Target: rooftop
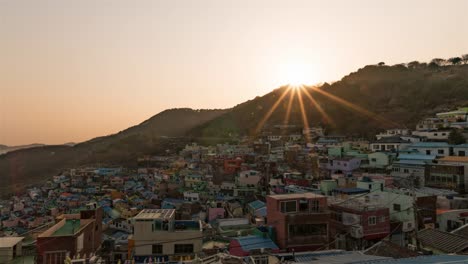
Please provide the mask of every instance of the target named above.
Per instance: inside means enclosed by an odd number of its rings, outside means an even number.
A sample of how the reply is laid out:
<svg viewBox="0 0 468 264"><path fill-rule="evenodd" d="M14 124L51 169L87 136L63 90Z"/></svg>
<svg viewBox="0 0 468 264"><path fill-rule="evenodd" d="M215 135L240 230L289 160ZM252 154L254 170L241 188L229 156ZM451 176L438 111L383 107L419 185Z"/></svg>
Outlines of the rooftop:
<svg viewBox="0 0 468 264"><path fill-rule="evenodd" d="M468 163L468 156L446 156L439 159L438 159L439 161L452 162L464 162Z"/></svg>
<svg viewBox="0 0 468 264"><path fill-rule="evenodd" d="M433 248L446 253L456 253L464 251L468 248L468 240L464 237L459 235L441 231L433 229L424 229L420 231L419 230L418 235L419 239L423 246Z"/></svg>
<svg viewBox="0 0 468 264"><path fill-rule="evenodd" d="M325 197L325 196L318 194L316 194L311 192L308 192L304 193L300 193L282 194L271 195L268 197L278 200L296 199L305 198L321 198Z"/></svg>
<svg viewBox="0 0 468 264"><path fill-rule="evenodd" d="M410 141L409 140L405 140L403 139L399 136L392 136L388 137L383 137L378 140L377 140L371 143L410 143Z"/></svg>
<svg viewBox="0 0 468 264"><path fill-rule="evenodd" d="M158 219L169 220L174 218L175 213L175 209L143 209L139 214L134 217L134 219Z"/></svg>
<svg viewBox="0 0 468 264"><path fill-rule="evenodd" d="M432 148L447 147L448 147L452 146L446 142L418 142L410 145L410 149L412 147Z"/></svg>
<svg viewBox="0 0 468 264"><path fill-rule="evenodd" d="M0 248L7 248L12 247L20 242L25 238L23 237L0 237Z"/></svg>
<svg viewBox="0 0 468 264"><path fill-rule="evenodd" d="M237 240L244 251L248 251L256 249L264 248L271 249L278 249L277 245L269 238L267 238L256 236L247 236L243 237L235 238L235 240Z"/></svg>
<svg viewBox="0 0 468 264"><path fill-rule="evenodd" d="M53 236L67 236L75 234L80 228L82 223L81 223L80 219L67 219L62 227L61 227L55 231L52 235Z"/></svg>

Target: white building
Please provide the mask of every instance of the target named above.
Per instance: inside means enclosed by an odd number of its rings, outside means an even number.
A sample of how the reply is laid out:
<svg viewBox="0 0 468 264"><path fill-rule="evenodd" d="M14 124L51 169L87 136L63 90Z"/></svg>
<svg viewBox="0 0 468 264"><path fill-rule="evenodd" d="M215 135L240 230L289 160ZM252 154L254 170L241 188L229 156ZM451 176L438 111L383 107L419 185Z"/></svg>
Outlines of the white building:
<svg viewBox="0 0 468 264"><path fill-rule="evenodd" d="M183 194L185 202L186 201L195 202L195 201L199 201L200 199L199 193L189 191L185 191Z"/></svg>
<svg viewBox="0 0 468 264"><path fill-rule="evenodd" d="M183 221L175 220L175 209L144 209L138 215L133 218L134 224L134 231L133 235L129 240L134 240L134 245L133 249L135 257L140 259L151 257L159 262L163 262L173 261L177 262L185 260L193 260L195 256L195 252L201 252L203 240L202 226L200 221Z"/></svg>
<svg viewBox="0 0 468 264"><path fill-rule="evenodd" d="M447 156L451 155L451 145L445 142L418 142L420 143L415 143L410 145L407 149L410 150L415 150L419 152L420 154L425 155L434 155L440 157Z"/></svg>
<svg viewBox="0 0 468 264"><path fill-rule="evenodd" d="M13 259L22 255L22 241L25 237L0 237L0 263L10 263Z"/></svg>
<svg viewBox="0 0 468 264"><path fill-rule="evenodd" d="M414 135L422 137L426 137L429 140L444 141L448 140L448 139L450 132L449 130L441 130L443 131L437 130L423 130L421 131L414 131L413 134Z"/></svg>
<svg viewBox="0 0 468 264"><path fill-rule="evenodd" d="M376 135L377 140L378 140L384 137L401 136L411 135L411 130L407 129L388 129L390 130L386 130L386 131Z"/></svg>

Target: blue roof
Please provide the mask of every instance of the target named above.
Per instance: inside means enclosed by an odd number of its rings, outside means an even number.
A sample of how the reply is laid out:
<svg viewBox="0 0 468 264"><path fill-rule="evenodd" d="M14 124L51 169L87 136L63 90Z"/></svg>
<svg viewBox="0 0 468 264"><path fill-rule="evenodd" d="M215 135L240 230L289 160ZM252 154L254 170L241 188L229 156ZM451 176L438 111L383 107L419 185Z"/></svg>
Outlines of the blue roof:
<svg viewBox="0 0 468 264"><path fill-rule="evenodd" d="M265 207L265 203L259 200L255 200L255 201L249 203L248 206L255 210L259 209L263 207Z"/></svg>
<svg viewBox="0 0 468 264"><path fill-rule="evenodd" d="M468 256L458 255L432 255L428 256L421 256L410 258L395 259L383 260L368 261L358 262L353 262L351 261L347 263L353 263L359 264L357 263L368 264L380 264L378 263L387 264L385 263L392 264L417 264L421 263L430 264L439 264L444 263L457 264L468 263Z"/></svg>
<svg viewBox="0 0 468 264"><path fill-rule="evenodd" d="M255 213L256 216L266 217L267 213L267 207L263 207L261 208L256 210Z"/></svg>
<svg viewBox="0 0 468 264"><path fill-rule="evenodd" d="M468 148L468 144L461 144L459 145L454 145L454 148Z"/></svg>
<svg viewBox="0 0 468 264"><path fill-rule="evenodd" d="M425 161L419 160L398 160L400 161L396 161L392 164L408 165L425 165L426 163Z"/></svg>
<svg viewBox="0 0 468 264"><path fill-rule="evenodd" d="M434 155L415 154L401 154L397 157L401 160L432 160L436 159L436 156Z"/></svg>
<svg viewBox="0 0 468 264"><path fill-rule="evenodd" d="M429 148L446 147L450 147L451 145L446 142L418 142L410 145L409 148L416 147Z"/></svg>
<svg viewBox="0 0 468 264"><path fill-rule="evenodd" d="M347 194L355 194L366 193L370 191L368 189L358 188L338 188L333 190L333 192L335 192Z"/></svg>
<svg viewBox="0 0 468 264"><path fill-rule="evenodd" d="M247 251L251 251L251 250L264 248L271 249L278 249L277 245L269 238L262 237L256 236L247 236L243 237L235 238L239 243L242 249L242 250Z"/></svg>

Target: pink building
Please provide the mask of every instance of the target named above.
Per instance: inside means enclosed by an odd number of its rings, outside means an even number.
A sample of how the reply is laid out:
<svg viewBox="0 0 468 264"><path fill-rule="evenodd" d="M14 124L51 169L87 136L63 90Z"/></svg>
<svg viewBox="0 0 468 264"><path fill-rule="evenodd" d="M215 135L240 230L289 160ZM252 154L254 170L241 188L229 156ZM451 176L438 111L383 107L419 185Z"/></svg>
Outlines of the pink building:
<svg viewBox="0 0 468 264"><path fill-rule="evenodd" d="M327 249L329 237L329 225L330 215L327 208L327 198L322 195L311 193L296 193L292 194L284 194L267 196L267 225L272 226L276 232L276 243L280 249L287 250L293 249L297 252L298 251L316 250L320 248Z"/></svg>
<svg viewBox="0 0 468 264"><path fill-rule="evenodd" d="M225 216L225 209L223 208L209 208L208 211L208 220L211 221L212 221L216 219L223 219Z"/></svg>

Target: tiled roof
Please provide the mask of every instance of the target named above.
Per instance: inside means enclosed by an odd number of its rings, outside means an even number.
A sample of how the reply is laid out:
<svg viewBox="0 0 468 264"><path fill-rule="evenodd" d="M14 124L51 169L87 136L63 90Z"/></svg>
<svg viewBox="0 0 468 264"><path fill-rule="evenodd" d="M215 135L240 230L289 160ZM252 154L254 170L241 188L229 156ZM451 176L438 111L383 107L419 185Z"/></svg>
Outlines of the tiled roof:
<svg viewBox="0 0 468 264"><path fill-rule="evenodd" d="M418 236L420 241L424 246L436 249L443 252L448 253L456 253L461 252L468 249L468 239L462 236L434 229L425 229L418 232Z"/></svg>
<svg viewBox="0 0 468 264"><path fill-rule="evenodd" d="M402 258L407 258L419 256L419 254L406 248L404 248L398 245L388 241L384 240L383 240L378 243L377 243L368 249L364 251L364 254L369 255L378 256L389 257L397 259Z"/></svg>
<svg viewBox="0 0 468 264"><path fill-rule="evenodd" d="M441 158L440 157L439 161L452 162L468 162L468 157L466 156L446 156Z"/></svg>

